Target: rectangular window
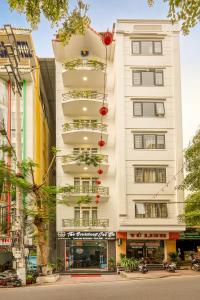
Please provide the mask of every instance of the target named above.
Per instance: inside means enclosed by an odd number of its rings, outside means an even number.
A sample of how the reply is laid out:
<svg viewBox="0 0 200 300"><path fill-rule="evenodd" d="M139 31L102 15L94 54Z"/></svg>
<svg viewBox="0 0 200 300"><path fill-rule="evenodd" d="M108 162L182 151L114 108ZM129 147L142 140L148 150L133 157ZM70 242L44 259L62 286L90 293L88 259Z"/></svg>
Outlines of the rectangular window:
<svg viewBox="0 0 200 300"><path fill-rule="evenodd" d="M152 55L161 55L162 53L162 41L149 41L145 40L143 41L132 41L132 54L137 55L147 55L145 56Z"/></svg>
<svg viewBox="0 0 200 300"><path fill-rule="evenodd" d="M162 102L133 102L133 115L137 117L164 117L165 113L164 107L164 103Z"/></svg>
<svg viewBox="0 0 200 300"><path fill-rule="evenodd" d="M138 218L167 218L168 216L167 203L153 203L149 202L151 203L136 203L135 206L135 217Z"/></svg>
<svg viewBox="0 0 200 300"><path fill-rule="evenodd" d="M132 73L133 79L132 79L134 87L135 86L163 86L164 82L163 77L163 70L151 69L149 70L133 70Z"/></svg>
<svg viewBox="0 0 200 300"><path fill-rule="evenodd" d="M165 149L165 135L161 134L134 134L134 148L137 149Z"/></svg>
<svg viewBox="0 0 200 300"><path fill-rule="evenodd" d="M166 168L157 168L159 167L153 168L140 168L136 167L135 170L135 182L138 183L165 183L166 181Z"/></svg>

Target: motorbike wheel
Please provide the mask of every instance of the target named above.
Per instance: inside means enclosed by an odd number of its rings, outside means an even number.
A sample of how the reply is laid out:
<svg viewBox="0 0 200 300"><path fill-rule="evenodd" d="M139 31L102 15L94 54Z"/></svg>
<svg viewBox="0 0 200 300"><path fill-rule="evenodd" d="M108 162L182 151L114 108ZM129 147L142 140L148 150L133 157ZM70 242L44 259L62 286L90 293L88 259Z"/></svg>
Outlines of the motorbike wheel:
<svg viewBox="0 0 200 300"><path fill-rule="evenodd" d="M16 287L21 287L22 286L22 282L19 280L15 280L17 281L13 282L13 286Z"/></svg>

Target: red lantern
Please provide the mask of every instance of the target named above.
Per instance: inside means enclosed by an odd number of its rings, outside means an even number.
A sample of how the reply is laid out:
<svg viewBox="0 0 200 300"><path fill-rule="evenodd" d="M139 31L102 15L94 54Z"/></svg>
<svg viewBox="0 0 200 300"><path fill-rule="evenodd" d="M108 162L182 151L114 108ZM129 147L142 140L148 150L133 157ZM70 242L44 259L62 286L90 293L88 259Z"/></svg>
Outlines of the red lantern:
<svg viewBox="0 0 200 300"><path fill-rule="evenodd" d="M103 174L103 170L99 168L97 172L99 175Z"/></svg>
<svg viewBox="0 0 200 300"><path fill-rule="evenodd" d="M106 106L102 106L99 111L102 116L103 116L107 115L108 111L108 108Z"/></svg>
<svg viewBox="0 0 200 300"><path fill-rule="evenodd" d="M113 34L112 33L107 31L108 32L105 32L102 36L102 41L105 46L108 46L112 43L113 39Z"/></svg>
<svg viewBox="0 0 200 300"><path fill-rule="evenodd" d="M98 204L99 204L100 200L99 202L99 199L96 198L95 203Z"/></svg>
<svg viewBox="0 0 200 300"><path fill-rule="evenodd" d="M97 179L96 182L97 185L100 185L101 184L101 180L99 179Z"/></svg>
<svg viewBox="0 0 200 300"><path fill-rule="evenodd" d="M99 140L98 143L99 146L102 147L105 145L105 141L103 140Z"/></svg>
<svg viewBox="0 0 200 300"><path fill-rule="evenodd" d="M97 199L100 199L100 195L98 193L96 196Z"/></svg>

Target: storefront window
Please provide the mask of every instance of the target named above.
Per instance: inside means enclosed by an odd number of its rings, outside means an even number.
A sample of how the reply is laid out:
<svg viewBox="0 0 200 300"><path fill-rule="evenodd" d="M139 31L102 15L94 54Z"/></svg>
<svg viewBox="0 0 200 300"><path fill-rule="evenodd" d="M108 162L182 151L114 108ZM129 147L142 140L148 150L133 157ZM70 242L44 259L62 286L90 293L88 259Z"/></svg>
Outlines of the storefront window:
<svg viewBox="0 0 200 300"><path fill-rule="evenodd" d="M77 240L67 240L66 243L66 270L72 268L99 268L103 269L107 267L107 241L101 241L95 240L91 241Z"/></svg>
<svg viewBox="0 0 200 300"><path fill-rule="evenodd" d="M135 240L128 240L127 243L127 257L131 258L132 257L139 259L143 257L144 258L147 260L147 263L162 263L164 256L164 241L148 240L142 241L144 240L139 241Z"/></svg>

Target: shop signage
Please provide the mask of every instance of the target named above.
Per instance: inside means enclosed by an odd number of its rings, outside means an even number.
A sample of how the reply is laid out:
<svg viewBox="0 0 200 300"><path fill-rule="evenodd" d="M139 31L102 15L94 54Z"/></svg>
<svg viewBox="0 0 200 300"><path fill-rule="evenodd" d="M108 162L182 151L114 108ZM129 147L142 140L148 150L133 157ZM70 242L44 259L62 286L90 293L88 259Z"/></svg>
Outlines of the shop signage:
<svg viewBox="0 0 200 300"><path fill-rule="evenodd" d="M127 233L127 239L146 240L162 240L169 239L169 234L167 231L166 233L160 232L130 232L132 233Z"/></svg>
<svg viewBox="0 0 200 300"><path fill-rule="evenodd" d="M58 239L63 239L80 240L115 240L116 238L116 233L114 232L59 232L57 233Z"/></svg>
<svg viewBox="0 0 200 300"><path fill-rule="evenodd" d="M150 248L156 248L160 247L160 242L158 241L144 241L142 242L131 242L129 245L133 248L141 248L145 247Z"/></svg>
<svg viewBox="0 0 200 300"><path fill-rule="evenodd" d="M200 239L200 232L194 231L192 232L181 232L180 235L180 239Z"/></svg>
<svg viewBox="0 0 200 300"><path fill-rule="evenodd" d="M4 237L6 238L0 238L0 246L10 246L11 244L11 240L12 239L8 238Z"/></svg>

